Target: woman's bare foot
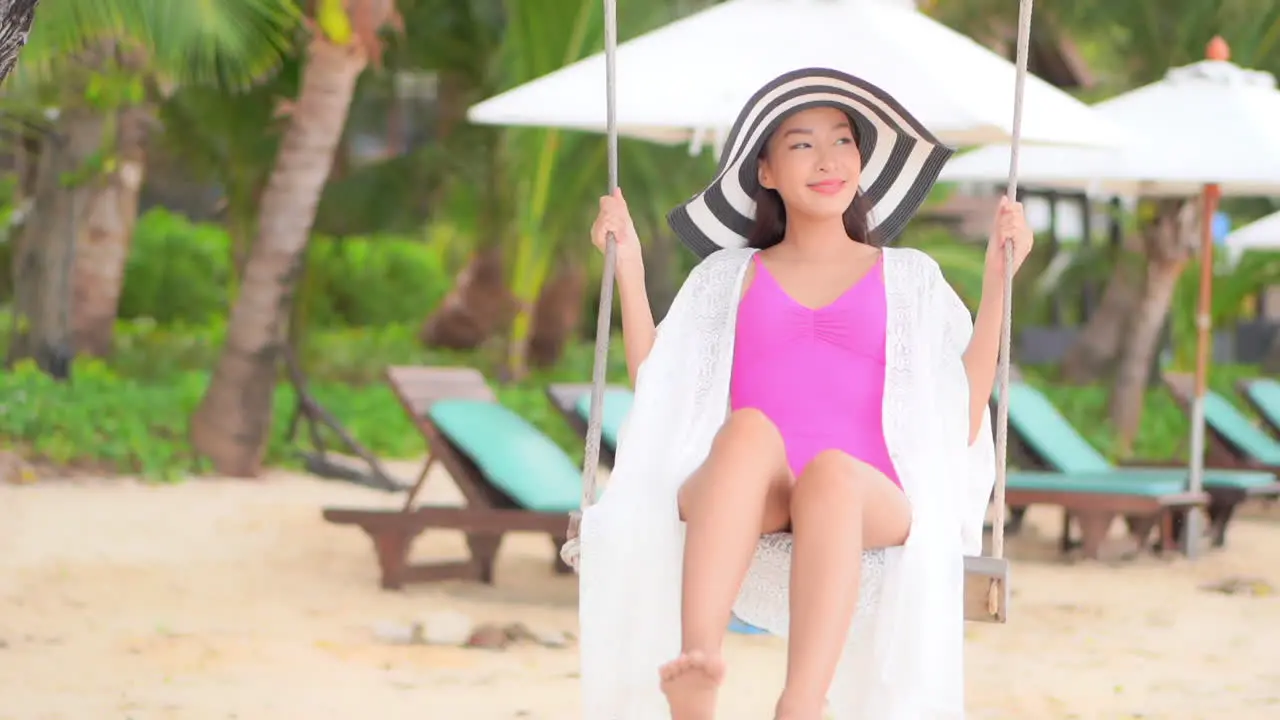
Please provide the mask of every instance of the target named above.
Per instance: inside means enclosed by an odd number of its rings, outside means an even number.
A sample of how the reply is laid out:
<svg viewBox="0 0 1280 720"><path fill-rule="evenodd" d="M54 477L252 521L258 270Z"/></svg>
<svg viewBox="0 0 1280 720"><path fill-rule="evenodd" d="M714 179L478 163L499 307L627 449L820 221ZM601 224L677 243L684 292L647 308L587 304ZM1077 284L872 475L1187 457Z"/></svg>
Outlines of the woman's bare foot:
<svg viewBox="0 0 1280 720"><path fill-rule="evenodd" d="M672 720L713 720L716 707L717 691L725 673L722 659L709 657L699 651L690 651L660 668L661 688L669 703Z"/></svg>

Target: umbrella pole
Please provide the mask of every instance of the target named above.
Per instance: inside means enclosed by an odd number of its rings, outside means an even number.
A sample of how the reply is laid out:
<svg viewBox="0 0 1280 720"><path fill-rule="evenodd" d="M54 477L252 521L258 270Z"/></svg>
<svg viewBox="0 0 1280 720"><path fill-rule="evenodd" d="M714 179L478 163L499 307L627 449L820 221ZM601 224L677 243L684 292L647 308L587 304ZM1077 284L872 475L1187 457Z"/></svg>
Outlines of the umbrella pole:
<svg viewBox="0 0 1280 720"><path fill-rule="evenodd" d="M1204 406L1212 343L1212 321L1211 317L1214 250L1213 245L1213 220L1221 195L1220 185L1210 183L1204 186L1202 193L1199 297L1196 314L1197 340L1195 372L1191 414L1189 491L1195 493L1203 492L1203 481L1205 450L1205 429ZM1193 511L1187 514L1187 521L1184 526L1184 543L1187 556L1192 559L1199 555L1199 541L1202 535L1201 514ZM1206 60L1228 61L1230 57L1230 48L1222 37L1216 36L1206 45Z"/></svg>
<svg viewBox="0 0 1280 720"><path fill-rule="evenodd" d="M1196 358L1191 416L1189 491L1196 493L1202 492L1205 452L1205 429L1204 406L1212 344L1212 321L1211 316L1214 255L1213 238L1213 220L1222 191L1217 184L1206 185L1202 193L1199 295L1196 318L1197 336ZM1192 558L1199 556L1199 541L1203 532L1200 512L1188 512L1184 540L1187 557Z"/></svg>

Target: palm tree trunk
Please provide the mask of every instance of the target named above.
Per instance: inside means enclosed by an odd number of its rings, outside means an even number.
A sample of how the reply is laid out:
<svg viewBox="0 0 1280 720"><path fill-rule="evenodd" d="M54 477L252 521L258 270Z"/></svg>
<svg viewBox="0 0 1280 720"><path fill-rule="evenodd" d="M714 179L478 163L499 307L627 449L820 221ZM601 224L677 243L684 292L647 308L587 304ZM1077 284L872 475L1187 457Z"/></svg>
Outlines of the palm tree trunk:
<svg viewBox="0 0 1280 720"><path fill-rule="evenodd" d="M39 367L54 377L67 378L76 349L71 330L73 264L78 235L87 215L88 201L95 193L98 180L77 180L68 185L66 178L82 175L89 158L100 149L105 120L101 112L83 108L67 107L61 112L52 133L43 140L36 171L34 195L15 249L13 262L16 316L25 320L25 327L10 348L9 361L32 357Z"/></svg>
<svg viewBox="0 0 1280 720"><path fill-rule="evenodd" d="M196 449L211 460L217 472L235 476L255 476L259 471L271 429L273 397L295 286L321 194L333 164L335 150L340 143L357 80L367 63L366 55L352 47L334 44L318 32L310 42L296 102L261 204L257 234L249 254L239 294L231 313L227 342L208 389L192 420L192 441Z"/></svg>
<svg viewBox="0 0 1280 720"><path fill-rule="evenodd" d="M533 324L528 346L528 360L531 367L543 368L553 366L561 358L568 343L573 338L581 323L587 288L587 273L581 262L565 258L558 265L544 286L533 311Z"/></svg>
<svg viewBox="0 0 1280 720"><path fill-rule="evenodd" d="M1193 254L1195 246L1191 241L1195 236L1195 204L1182 200L1163 200L1157 202L1155 219L1143 232L1148 257L1147 278L1130 327L1111 396L1111 419L1118 432L1117 451L1127 456L1140 428L1145 396L1158 349L1160 337L1180 275Z"/></svg>
<svg viewBox="0 0 1280 720"><path fill-rule="evenodd" d="M1128 257L1122 250L1105 288L1099 304L1071 345L1063 358L1061 373L1066 382L1079 385L1091 384L1100 380L1108 374L1120 356L1131 319L1140 300L1143 283L1143 264Z"/></svg>
<svg viewBox="0 0 1280 720"><path fill-rule="evenodd" d="M421 342L428 347L456 349L474 349L494 334L508 325L515 314L516 302L506 282L504 257L500 246L490 246L476 252L440 305L426 320L420 333Z"/></svg>
<svg viewBox="0 0 1280 720"><path fill-rule="evenodd" d="M76 245L73 281L72 330L75 347L80 351L99 356L110 353L126 265L137 220L139 194L144 180L146 157L145 144L152 122L150 106L129 106L117 112L117 169L97 184L87 202L87 210Z"/></svg>
<svg viewBox="0 0 1280 720"><path fill-rule="evenodd" d="M21 49L25 44L33 23L34 15L38 0L0 0L0 83L6 78L15 66Z"/></svg>

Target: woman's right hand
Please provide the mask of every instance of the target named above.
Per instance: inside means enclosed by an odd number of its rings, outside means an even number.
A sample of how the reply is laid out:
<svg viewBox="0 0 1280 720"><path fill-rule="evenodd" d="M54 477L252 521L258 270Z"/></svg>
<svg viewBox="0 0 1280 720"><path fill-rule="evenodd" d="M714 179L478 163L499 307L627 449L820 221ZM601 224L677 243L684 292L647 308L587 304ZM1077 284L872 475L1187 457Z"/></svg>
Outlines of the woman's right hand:
<svg viewBox="0 0 1280 720"><path fill-rule="evenodd" d="M603 252L606 246L607 233L613 232L616 241L616 251L617 271L619 275L628 275L643 274L643 264L641 250L635 227L620 189L615 189L611 195L601 196L599 203L599 212L591 230L592 242L596 248Z"/></svg>

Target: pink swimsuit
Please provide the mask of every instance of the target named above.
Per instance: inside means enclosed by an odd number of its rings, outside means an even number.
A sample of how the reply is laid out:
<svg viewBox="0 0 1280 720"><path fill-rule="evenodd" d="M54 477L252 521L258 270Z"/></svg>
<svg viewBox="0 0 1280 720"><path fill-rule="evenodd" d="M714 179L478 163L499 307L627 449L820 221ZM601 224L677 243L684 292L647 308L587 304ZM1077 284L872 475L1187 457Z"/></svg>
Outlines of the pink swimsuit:
<svg viewBox="0 0 1280 720"><path fill-rule="evenodd" d="M730 393L731 409L752 408L760 410L777 426L784 440L789 466L797 478L812 459L823 450L837 449L873 466L901 486L884 440L882 413L885 372L886 305L882 261L878 261L864 277L833 302L816 310L807 308L789 297L755 254L753 280L739 306Z"/></svg>

